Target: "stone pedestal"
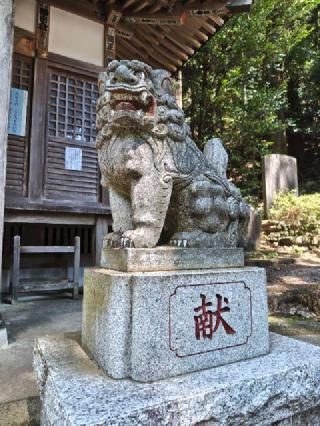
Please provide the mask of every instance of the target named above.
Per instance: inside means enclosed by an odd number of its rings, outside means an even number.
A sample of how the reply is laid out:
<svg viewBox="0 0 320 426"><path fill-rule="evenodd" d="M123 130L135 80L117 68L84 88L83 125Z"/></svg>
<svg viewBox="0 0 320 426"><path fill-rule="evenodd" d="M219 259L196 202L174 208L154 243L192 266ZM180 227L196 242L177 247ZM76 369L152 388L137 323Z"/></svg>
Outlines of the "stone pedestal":
<svg viewBox="0 0 320 426"><path fill-rule="evenodd" d="M246 425L317 425L320 421L320 348L273 334L270 346L267 321L267 302L265 273L263 269L239 266L241 251L229 252L230 266L225 268L225 252L215 252L215 259L205 259L205 252L192 252L196 259L190 259L190 251L168 248L163 257L158 258L162 268L167 255L168 270L143 272L125 272L131 269L137 270L137 258L144 264L148 258L152 269L156 267L157 249L141 251L134 249L113 250L110 257L105 256L105 262L124 271L99 268L87 269L84 282L83 323L82 336L60 335L38 338L35 347L34 367L37 375L42 403L41 426L62 425L168 425L172 426L189 425L231 426ZM195 265L203 258L206 269L181 270L189 259ZM211 269L212 261L216 267Z"/></svg>
<svg viewBox="0 0 320 426"><path fill-rule="evenodd" d="M255 426L272 425L285 426L320 425L320 348L315 346L277 335L271 334L270 354L252 359L151 383L141 383L130 380L114 380L107 376L83 350L77 341L61 335L38 338L36 342L34 364L39 386L42 403L42 426L63 425L98 425L163 426L200 425L221 426Z"/></svg>
<svg viewBox="0 0 320 426"><path fill-rule="evenodd" d="M113 378L123 378L128 377L143 382L163 379L168 377L212 367L266 354L269 348L268 335L266 282L265 272L262 268L226 268L148 272L121 272L108 269L87 269L84 282L82 344L103 370ZM154 257L157 250L141 250L131 249L111 250L113 256L109 257L109 262L126 270L133 267L132 256L144 259ZM168 259L168 269L174 265L177 269L183 267L194 249L171 249ZM229 249L229 257L222 249L220 254L215 250L216 257L211 259L211 264L223 265L227 262L226 257L239 264L243 257L242 251ZM189 262L194 264L203 258L206 265L210 264L206 256L206 250L196 249L201 253ZM184 252L190 254L184 259ZM157 264L150 262L151 267ZM177 262L169 262L170 258ZM114 253L119 253L118 259Z"/></svg>

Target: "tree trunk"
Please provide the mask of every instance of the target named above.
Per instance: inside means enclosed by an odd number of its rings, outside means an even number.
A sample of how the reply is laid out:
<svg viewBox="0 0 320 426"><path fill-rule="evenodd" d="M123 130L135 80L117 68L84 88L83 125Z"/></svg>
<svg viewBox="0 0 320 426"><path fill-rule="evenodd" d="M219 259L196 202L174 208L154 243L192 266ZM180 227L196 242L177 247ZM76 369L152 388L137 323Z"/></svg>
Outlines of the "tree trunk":
<svg viewBox="0 0 320 426"><path fill-rule="evenodd" d="M204 130L204 119L206 111L205 112L206 102L206 93L208 78L208 70L205 66L203 63L202 78L201 89L201 93L199 109L200 109L199 114L199 123L198 132L199 144L203 136Z"/></svg>

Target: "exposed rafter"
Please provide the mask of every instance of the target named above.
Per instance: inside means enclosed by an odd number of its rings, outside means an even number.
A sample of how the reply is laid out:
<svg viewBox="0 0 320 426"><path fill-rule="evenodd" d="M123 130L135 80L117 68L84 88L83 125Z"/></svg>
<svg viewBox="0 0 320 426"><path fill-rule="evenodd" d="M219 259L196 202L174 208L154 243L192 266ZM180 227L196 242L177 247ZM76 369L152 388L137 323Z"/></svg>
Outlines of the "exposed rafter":
<svg viewBox="0 0 320 426"><path fill-rule="evenodd" d="M119 0L48 0L51 5L88 18L104 24L106 28L105 45L106 53L111 45L111 37L108 33L108 27L114 28L115 40L115 58L136 58L157 67L164 67L173 73L222 26L235 12L248 11L253 0Z"/></svg>

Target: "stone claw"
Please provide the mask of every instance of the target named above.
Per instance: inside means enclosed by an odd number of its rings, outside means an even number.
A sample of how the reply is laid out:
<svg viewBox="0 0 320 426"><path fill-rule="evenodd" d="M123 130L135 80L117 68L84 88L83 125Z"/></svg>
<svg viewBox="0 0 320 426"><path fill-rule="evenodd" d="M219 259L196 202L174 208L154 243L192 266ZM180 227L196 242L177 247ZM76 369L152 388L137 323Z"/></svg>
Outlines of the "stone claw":
<svg viewBox="0 0 320 426"><path fill-rule="evenodd" d="M188 240L181 240L177 239L179 240L170 240L170 245L172 245L176 247L180 247L185 248L188 246Z"/></svg>
<svg viewBox="0 0 320 426"><path fill-rule="evenodd" d="M121 247L124 248L132 248L134 247L134 243L128 238L125 237L121 238Z"/></svg>
<svg viewBox="0 0 320 426"><path fill-rule="evenodd" d="M120 242L121 234L118 232L113 232L109 233L105 236L103 244L104 244L104 248L108 249L121 247L120 246Z"/></svg>

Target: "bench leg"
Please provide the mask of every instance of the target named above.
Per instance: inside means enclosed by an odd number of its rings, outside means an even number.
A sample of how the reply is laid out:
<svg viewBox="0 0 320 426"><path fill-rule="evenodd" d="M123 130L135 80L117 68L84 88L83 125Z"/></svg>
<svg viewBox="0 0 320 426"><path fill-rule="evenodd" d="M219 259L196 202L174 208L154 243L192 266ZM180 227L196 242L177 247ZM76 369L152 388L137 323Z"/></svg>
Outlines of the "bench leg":
<svg viewBox="0 0 320 426"><path fill-rule="evenodd" d="M15 304L17 301L17 289L19 282L20 259L20 236L15 236L14 239L14 244L13 263L12 272L11 293L11 304Z"/></svg>
<svg viewBox="0 0 320 426"><path fill-rule="evenodd" d="M75 237L75 245L74 260L73 281L73 298L76 299L79 297L79 285L80 265L80 237L76 236L78 237Z"/></svg>
<svg viewBox="0 0 320 426"><path fill-rule="evenodd" d="M73 299L78 299L79 297L79 288L78 284L74 283L73 285L73 289L72 296L73 294Z"/></svg>

